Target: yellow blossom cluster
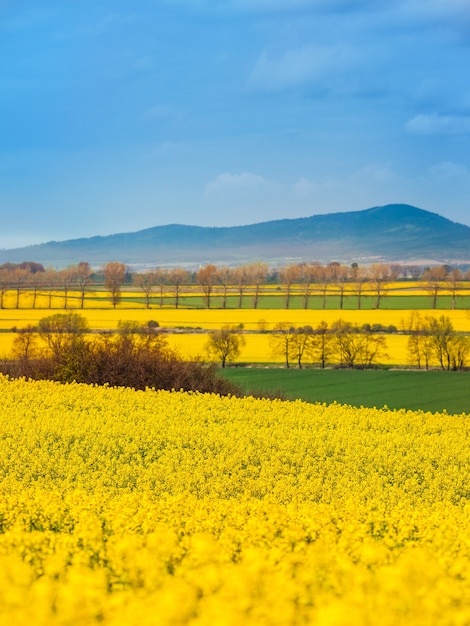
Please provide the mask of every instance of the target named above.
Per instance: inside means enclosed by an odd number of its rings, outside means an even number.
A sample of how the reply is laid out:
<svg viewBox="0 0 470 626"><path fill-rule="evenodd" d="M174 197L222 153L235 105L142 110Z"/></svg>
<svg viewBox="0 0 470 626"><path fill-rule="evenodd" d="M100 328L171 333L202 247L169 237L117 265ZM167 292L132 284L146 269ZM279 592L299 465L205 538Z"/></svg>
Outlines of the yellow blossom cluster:
<svg viewBox="0 0 470 626"><path fill-rule="evenodd" d="M470 557L469 416L371 409L174 392L158 392L0 378L0 623L18 626L76 626L99 624L106 626L279 626L464 625L470 623Z"/></svg>

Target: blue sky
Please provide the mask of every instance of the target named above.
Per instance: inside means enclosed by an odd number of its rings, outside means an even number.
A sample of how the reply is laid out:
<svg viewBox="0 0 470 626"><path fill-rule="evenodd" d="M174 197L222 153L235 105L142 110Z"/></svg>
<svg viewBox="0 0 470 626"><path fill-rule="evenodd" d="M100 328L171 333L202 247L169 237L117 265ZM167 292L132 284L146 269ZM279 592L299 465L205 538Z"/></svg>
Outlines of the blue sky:
<svg viewBox="0 0 470 626"><path fill-rule="evenodd" d="M193 0L73 0L0 0L0 247L7 248L39 242L131 231L169 223L222 226L362 209L394 202L406 202L470 226L470 13L468 0Z"/></svg>

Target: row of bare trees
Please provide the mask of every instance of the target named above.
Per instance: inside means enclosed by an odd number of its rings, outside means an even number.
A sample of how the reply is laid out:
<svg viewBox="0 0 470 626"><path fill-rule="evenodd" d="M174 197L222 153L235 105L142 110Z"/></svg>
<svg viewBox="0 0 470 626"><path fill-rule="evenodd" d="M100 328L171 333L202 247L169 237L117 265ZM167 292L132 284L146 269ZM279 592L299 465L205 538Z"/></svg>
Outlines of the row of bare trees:
<svg viewBox="0 0 470 626"><path fill-rule="evenodd" d="M466 369L470 361L470 337L457 332L454 328L451 320L448 316L442 315L438 317L422 316L419 312L413 311L403 323L403 330L409 334L408 343L408 353L410 362L419 369L423 367L427 370L436 363L444 370L451 370L455 371Z"/></svg>
<svg viewBox="0 0 470 626"><path fill-rule="evenodd" d="M297 263L273 270L266 263L260 262L231 267L208 264L193 272L181 267L171 268L160 268L139 272L130 272L123 263L115 262L108 263L99 272L94 272L86 261L60 270L46 269L37 263L7 264L0 266L0 308L5 308L6 292L14 293L13 308L20 308L21 293L29 293L28 305L35 309L39 295L47 297L48 307L52 308L54 298L59 292L63 308L69 308L72 290L75 298L75 308L84 308L86 295L104 286L114 307L121 301L124 285L131 285L142 291L147 309L155 303L162 308L170 291L173 306L179 308L182 294L187 293L195 287L202 292L207 309L214 305L214 297L217 296L217 306L227 308L229 295L240 309L249 295L251 308L258 308L261 294L265 285L277 285L282 287L285 309L291 308L293 296L301 297L303 308L308 309L313 296L320 297L322 307L326 308L327 297L334 294L338 300L338 308L343 309L346 296L356 298L356 308L361 310L365 292L374 296L374 308L379 308L392 282L400 278L410 278L422 281L431 296L432 307L436 308L439 295L445 293L451 295L451 307L455 309L456 299L463 282L470 280L470 270L464 274L458 267L438 266L422 270L418 273L416 268L382 263L360 266L356 262L349 266L334 262L324 265L317 263Z"/></svg>
<svg viewBox="0 0 470 626"><path fill-rule="evenodd" d="M302 368L304 361L317 364L322 368L332 364L350 368L359 367L365 368L380 364L381 359L386 358L386 337L382 334L374 334L369 329L361 328L349 322L340 319L330 325L325 321L321 321L317 327L308 326L300 327L294 327L287 322L281 322L275 326L270 337L271 348L273 356L282 357L287 369L295 362L298 368Z"/></svg>
<svg viewBox="0 0 470 626"><path fill-rule="evenodd" d="M39 295L46 295L48 300L48 307L52 308L54 294L60 291L64 309L69 307L69 295L72 290L79 292L79 306L83 309L86 294L92 283L93 272L88 262L82 262L75 266L71 266L61 270L44 269L42 265L25 263L18 265L6 264L0 267L0 308L5 308L5 294L9 291L13 291L15 295L14 302L14 308L20 308L20 297L22 293L29 293L31 297L30 306L35 309Z"/></svg>
<svg viewBox="0 0 470 626"><path fill-rule="evenodd" d="M271 352L274 357L282 358L287 369L294 364L301 370L305 362L324 368L331 365L350 368L368 368L378 366L387 355L387 344L384 332L377 332L367 323L360 327L342 319L338 320L330 325L325 321L321 321L315 328L311 326L296 327L287 322L279 322L270 333ZM456 332L449 317L444 315L437 318L429 316L423 317L417 312L412 312L407 320L403 321L401 332L408 334L408 352L410 363L419 369L437 366L444 370L464 370L470 365L470 336ZM206 346L206 353L211 357L219 360L222 367L239 356L241 347L245 344L245 339L239 328L232 326L225 326L210 333ZM393 332L398 331L393 326Z"/></svg>

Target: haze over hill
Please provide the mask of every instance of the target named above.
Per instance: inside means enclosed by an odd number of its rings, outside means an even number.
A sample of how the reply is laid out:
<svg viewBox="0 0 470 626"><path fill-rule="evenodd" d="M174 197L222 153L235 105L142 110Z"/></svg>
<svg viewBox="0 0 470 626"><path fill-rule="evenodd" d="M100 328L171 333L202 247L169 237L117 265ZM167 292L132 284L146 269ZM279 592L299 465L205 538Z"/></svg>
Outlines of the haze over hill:
<svg viewBox="0 0 470 626"><path fill-rule="evenodd" d="M203 227L172 224L133 232L47 243L9 250L0 250L0 263L8 262L36 261L48 266L62 267L85 260L96 267L110 261L119 261L132 266L173 266L177 265L196 266L210 262L235 265L262 259L271 264L302 261L328 262L334 260L344 263L407 262L470 263L470 227L453 222L437 214L404 204L392 204L360 211L315 215L304 218L278 220L237 227Z"/></svg>

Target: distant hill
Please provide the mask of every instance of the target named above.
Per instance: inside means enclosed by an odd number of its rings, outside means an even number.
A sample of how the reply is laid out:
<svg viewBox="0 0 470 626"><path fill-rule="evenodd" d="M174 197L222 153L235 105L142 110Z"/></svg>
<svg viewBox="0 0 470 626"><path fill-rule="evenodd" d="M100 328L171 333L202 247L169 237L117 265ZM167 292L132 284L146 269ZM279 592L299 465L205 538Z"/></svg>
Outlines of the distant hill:
<svg viewBox="0 0 470 626"><path fill-rule="evenodd" d="M0 263L11 262L36 261L48 266L62 267L85 260L96 267L110 261L119 261L132 266L197 266L208 263L235 265L260 260L273 264L302 261L328 262L334 260L342 263L401 262L420 262L470 263L470 227L453 222L437 214L404 204L393 204L359 211L319 215L303 218L278 220L237 227L201 227L172 224L150 228L136 232L69 240L60 242L53 241L39 245L0 251Z"/></svg>

